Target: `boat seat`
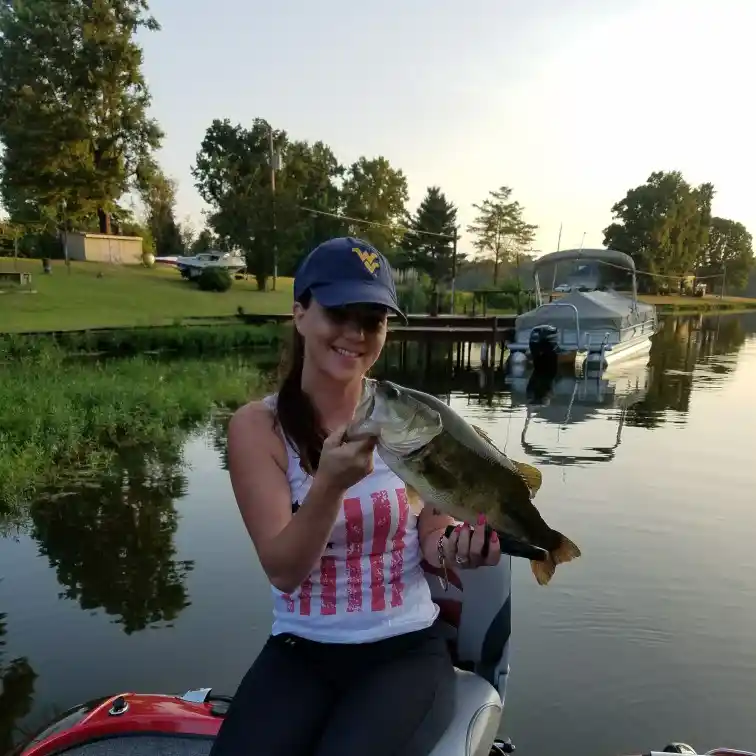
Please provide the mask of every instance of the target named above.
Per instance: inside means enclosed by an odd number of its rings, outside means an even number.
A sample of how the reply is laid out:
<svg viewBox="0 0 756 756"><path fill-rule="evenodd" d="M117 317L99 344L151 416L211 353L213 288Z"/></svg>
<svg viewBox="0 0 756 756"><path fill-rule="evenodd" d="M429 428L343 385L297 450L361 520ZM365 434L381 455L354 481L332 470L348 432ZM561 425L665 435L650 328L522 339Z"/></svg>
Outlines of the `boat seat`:
<svg viewBox="0 0 756 756"><path fill-rule="evenodd" d="M431 756L487 756L496 737L500 723L503 709L503 703L496 689L484 679L470 671L456 669L455 714L445 733L431 752Z"/></svg>
<svg viewBox="0 0 756 756"><path fill-rule="evenodd" d="M497 737L503 713L508 675L511 626L511 557L504 554L496 567L485 567L474 570L448 570L449 580L448 590L444 590L440 571L427 563L423 565L433 598L440 608L440 617L456 668L455 713L445 732L428 756L488 756Z"/></svg>

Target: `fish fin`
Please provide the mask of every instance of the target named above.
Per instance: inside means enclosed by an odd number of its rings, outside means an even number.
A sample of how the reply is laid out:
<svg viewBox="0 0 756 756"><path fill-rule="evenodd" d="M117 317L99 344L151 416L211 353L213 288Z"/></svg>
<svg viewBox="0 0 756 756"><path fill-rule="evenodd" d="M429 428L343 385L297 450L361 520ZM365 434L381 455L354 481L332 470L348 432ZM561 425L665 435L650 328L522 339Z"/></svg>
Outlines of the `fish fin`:
<svg viewBox="0 0 756 756"><path fill-rule="evenodd" d="M572 561L572 560L581 556L581 552L578 546L565 536L557 531L555 531L560 539L560 544L557 548L550 551L550 554L555 564L560 564Z"/></svg>
<svg viewBox="0 0 756 756"><path fill-rule="evenodd" d="M538 469L533 466L526 463L514 461L508 458L520 474L525 480L531 492L531 498L535 496L542 484L542 475ZM507 457L496 445L488 434L478 426L471 424L472 429L496 451L500 455Z"/></svg>
<svg viewBox="0 0 756 756"><path fill-rule="evenodd" d="M533 466L526 463L511 460L514 465L525 480L531 491L531 495L534 497L542 485L542 475L540 471Z"/></svg>
<svg viewBox="0 0 756 756"><path fill-rule="evenodd" d="M405 483L406 494L411 511L418 517L424 507L424 503L417 490L410 485Z"/></svg>
<svg viewBox="0 0 756 756"><path fill-rule="evenodd" d="M540 585L545 585L549 583L555 572L557 565L569 562L582 555L578 546L565 536L557 531L553 531L559 536L560 543L556 548L548 552L546 559L542 561L530 560L531 569L536 579Z"/></svg>
<svg viewBox="0 0 756 756"><path fill-rule="evenodd" d="M530 567L539 585L545 585L549 583L555 572L556 566L550 555L542 561L530 560Z"/></svg>
<svg viewBox="0 0 756 756"><path fill-rule="evenodd" d="M493 447L497 452L502 453L498 448L491 438L483 429L476 425L471 424L471 426L477 434Z"/></svg>

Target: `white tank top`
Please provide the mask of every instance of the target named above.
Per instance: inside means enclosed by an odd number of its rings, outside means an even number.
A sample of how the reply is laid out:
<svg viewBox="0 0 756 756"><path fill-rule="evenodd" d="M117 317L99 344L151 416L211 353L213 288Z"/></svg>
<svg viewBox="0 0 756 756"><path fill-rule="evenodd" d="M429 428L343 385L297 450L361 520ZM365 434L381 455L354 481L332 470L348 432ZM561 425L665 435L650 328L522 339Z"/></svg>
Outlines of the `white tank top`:
<svg viewBox="0 0 756 756"><path fill-rule="evenodd" d="M294 593L283 593L271 585L273 597L273 634L290 633L316 641L338 643L362 643L422 629L434 623L439 611L431 596L421 565L422 556L419 546L416 515L410 510L404 482L387 467L376 452L374 456L374 471L346 492L329 541L319 563ZM302 504L313 480L300 466L298 455L285 437L288 460L287 477L291 491L293 512ZM275 413L276 395L269 395L263 401Z"/></svg>

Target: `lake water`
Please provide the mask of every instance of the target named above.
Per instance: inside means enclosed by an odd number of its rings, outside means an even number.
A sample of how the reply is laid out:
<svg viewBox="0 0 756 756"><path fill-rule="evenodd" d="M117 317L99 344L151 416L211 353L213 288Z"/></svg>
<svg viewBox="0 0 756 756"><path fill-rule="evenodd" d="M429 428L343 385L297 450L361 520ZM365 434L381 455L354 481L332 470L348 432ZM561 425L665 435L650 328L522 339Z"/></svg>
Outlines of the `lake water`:
<svg viewBox="0 0 756 756"><path fill-rule="evenodd" d="M545 479L536 501L547 520L579 544L584 556L560 568L549 587L537 586L526 562L514 559L512 671L503 732L518 746L518 753L574 755L636 753L683 739L702 751L718 745L756 749L756 448L756 315L666 319L647 365L630 365L601 383L562 380L552 388L547 405L528 408L526 381L487 383L477 369L454 371L443 353L429 370L421 349L400 373L389 359L392 377L448 396L454 408L483 427L510 456L538 465ZM69 494L41 498L26 521L7 526L0 548L0 754L11 726L34 727L61 709L96 696L126 690L177 692L204 685L231 694L269 633L270 592L238 515L225 467L221 423L158 457L132 454L108 478L94 479Z"/></svg>

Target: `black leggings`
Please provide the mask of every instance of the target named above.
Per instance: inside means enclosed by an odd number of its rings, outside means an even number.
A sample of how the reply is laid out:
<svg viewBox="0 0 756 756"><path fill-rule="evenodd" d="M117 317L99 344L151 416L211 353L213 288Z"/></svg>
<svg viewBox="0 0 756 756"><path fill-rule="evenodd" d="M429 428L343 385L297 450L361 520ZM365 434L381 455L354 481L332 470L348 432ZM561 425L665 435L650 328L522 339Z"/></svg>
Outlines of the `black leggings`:
<svg viewBox="0 0 756 756"><path fill-rule="evenodd" d="M437 627L433 627L367 644L322 644L286 634L270 637L238 688L209 756L425 756L433 749L454 713L454 671L447 645Z"/></svg>

